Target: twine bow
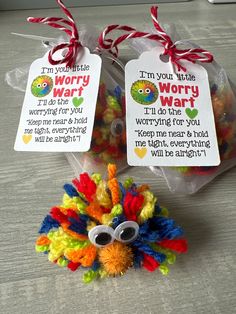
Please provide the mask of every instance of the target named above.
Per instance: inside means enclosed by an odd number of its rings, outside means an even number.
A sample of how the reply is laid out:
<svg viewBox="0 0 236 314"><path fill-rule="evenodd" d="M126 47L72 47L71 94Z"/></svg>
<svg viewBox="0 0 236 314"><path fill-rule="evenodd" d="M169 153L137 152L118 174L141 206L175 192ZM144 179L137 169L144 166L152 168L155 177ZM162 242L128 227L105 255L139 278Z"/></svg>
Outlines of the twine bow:
<svg viewBox="0 0 236 314"><path fill-rule="evenodd" d="M187 72L186 68L181 64L181 60L186 60L194 63L197 61L209 63L213 61L213 55L208 51L201 48L197 48L183 49L177 48L171 39L160 25L157 19L158 15L158 6L152 6L150 11L153 24L155 28L156 32L155 34L144 32L140 32L133 28L126 25L111 25L105 28L99 37L99 44L101 48L109 51L113 56L118 57L118 45L124 41L131 38L146 38L161 43L164 47L164 55L168 55L169 59L173 66L177 68L178 71L183 70L181 71ZM122 35L114 40L105 37L114 30L119 30L129 32L123 35Z"/></svg>
<svg viewBox="0 0 236 314"><path fill-rule="evenodd" d="M79 36L75 21L71 13L65 6L61 0L56 0L62 10L65 14L69 20L63 18L53 17L37 18L35 17L28 17L27 21L33 23L39 23L49 25L49 26L60 30L65 32L70 38L69 42L60 43L52 48L49 52L48 59L50 64L54 65L61 64L65 63L67 67L72 67L75 63L80 47L83 47L79 41ZM53 56L57 51L62 50L66 50L65 55L58 59L54 59Z"/></svg>

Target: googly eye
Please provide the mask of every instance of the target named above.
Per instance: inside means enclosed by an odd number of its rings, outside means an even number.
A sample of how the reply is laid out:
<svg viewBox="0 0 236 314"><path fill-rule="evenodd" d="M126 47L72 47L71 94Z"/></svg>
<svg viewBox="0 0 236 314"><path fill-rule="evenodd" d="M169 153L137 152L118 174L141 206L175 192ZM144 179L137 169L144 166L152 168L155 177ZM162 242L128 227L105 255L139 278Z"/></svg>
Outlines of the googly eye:
<svg viewBox="0 0 236 314"><path fill-rule="evenodd" d="M147 89L146 87L145 92L149 94L151 90L148 88Z"/></svg>
<svg viewBox="0 0 236 314"><path fill-rule="evenodd" d="M138 92L139 94L143 94L143 89L139 89Z"/></svg>
<svg viewBox="0 0 236 314"><path fill-rule="evenodd" d="M41 86L41 84L37 84L37 88L40 88Z"/></svg>
<svg viewBox="0 0 236 314"><path fill-rule="evenodd" d="M103 247L110 244L114 241L114 231L111 227L103 225L98 225L90 230L88 234L89 239L95 246L99 247Z"/></svg>
<svg viewBox="0 0 236 314"><path fill-rule="evenodd" d="M133 241L137 238L139 230L139 226L136 222L132 221L125 221L116 227L114 234L114 236L116 239L117 240L124 243L129 243Z"/></svg>
<svg viewBox="0 0 236 314"><path fill-rule="evenodd" d="M47 83L45 82L41 85L44 87L48 86L47 85Z"/></svg>
<svg viewBox="0 0 236 314"><path fill-rule="evenodd" d="M123 133L124 127L124 122L120 119L116 119L112 122L111 127L111 132L113 136L119 136Z"/></svg>

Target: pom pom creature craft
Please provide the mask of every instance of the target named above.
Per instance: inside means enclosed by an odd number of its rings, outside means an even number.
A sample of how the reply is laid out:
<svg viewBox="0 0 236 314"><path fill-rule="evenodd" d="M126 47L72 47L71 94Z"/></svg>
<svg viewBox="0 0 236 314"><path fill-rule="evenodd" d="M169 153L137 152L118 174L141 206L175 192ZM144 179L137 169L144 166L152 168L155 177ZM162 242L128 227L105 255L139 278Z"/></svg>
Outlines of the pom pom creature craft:
<svg viewBox="0 0 236 314"><path fill-rule="evenodd" d="M64 188L66 192L63 197L63 201L61 205L52 208L50 212L43 221L39 231L40 235L36 242L36 251L47 253L49 261L68 268L74 271L80 266L87 269L82 280L87 283L96 278L121 275L125 273L130 267L138 268L142 267L150 271L159 269L161 273L167 274L169 270L168 264L174 264L176 257L175 252L182 253L187 252L187 244L183 236L183 231L181 227L177 226L173 219L168 217L168 210L158 205L156 198L147 185L136 185L130 177L123 184L116 179L116 165L108 164L108 181L103 180L100 174L94 174L90 177L87 173L82 173L79 178L72 181L74 185L65 184Z"/></svg>

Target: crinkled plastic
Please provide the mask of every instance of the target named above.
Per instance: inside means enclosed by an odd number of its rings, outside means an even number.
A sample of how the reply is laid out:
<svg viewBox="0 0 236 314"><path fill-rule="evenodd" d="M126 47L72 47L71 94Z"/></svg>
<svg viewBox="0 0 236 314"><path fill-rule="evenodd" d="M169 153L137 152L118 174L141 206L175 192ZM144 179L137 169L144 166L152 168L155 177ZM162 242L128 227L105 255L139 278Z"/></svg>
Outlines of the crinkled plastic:
<svg viewBox="0 0 236 314"><path fill-rule="evenodd" d="M120 171L124 170L127 166L126 149L125 108L124 81L124 71L122 63L118 60L113 61L109 55L102 53L102 68L94 125L90 150L84 153L74 152L66 153L67 159L77 175L84 171L91 173L96 171L105 174L107 163L112 162L117 164ZM6 81L12 87L21 91L25 91L27 82L30 64L10 71L6 74ZM97 45L97 39L99 34L97 30L93 28L81 25L79 34L82 45L88 47L91 52L95 50ZM36 36L23 35L25 37L42 41L45 48L45 52L54 45L66 40L62 37L58 39L50 38L43 38ZM38 55L32 56L32 61L43 56L40 42L40 51Z"/></svg>
<svg viewBox="0 0 236 314"><path fill-rule="evenodd" d="M217 176L227 170L236 165L236 90L232 83L230 82L224 69L215 61L208 64L204 63L200 64L207 70L208 74L216 129L219 149L221 161L220 165L215 167L149 167L156 175L162 175L165 179L169 188L172 192L186 194L191 194L196 192L205 185L211 181ZM142 38L131 40L131 47L140 54L155 47L156 43L150 40ZM173 41L179 41L189 48L198 46L188 41L181 41L173 25L166 28Z"/></svg>

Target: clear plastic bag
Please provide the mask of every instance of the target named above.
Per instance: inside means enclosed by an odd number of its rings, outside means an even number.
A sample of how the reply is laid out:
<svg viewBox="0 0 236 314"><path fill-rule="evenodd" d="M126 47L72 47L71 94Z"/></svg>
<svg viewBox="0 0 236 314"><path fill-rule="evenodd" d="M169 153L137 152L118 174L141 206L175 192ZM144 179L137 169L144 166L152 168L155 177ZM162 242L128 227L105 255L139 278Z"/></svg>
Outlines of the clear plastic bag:
<svg viewBox="0 0 236 314"><path fill-rule="evenodd" d="M65 153L77 176L82 170L90 173L93 172L99 172L103 174L106 169L108 163L114 162L118 165L120 172L128 166L126 160L126 140L125 117L125 99L124 90L123 73L113 65L111 64L110 60L104 58L103 63L97 102L94 125L90 150L84 153Z"/></svg>
<svg viewBox="0 0 236 314"><path fill-rule="evenodd" d="M236 165L236 89L229 81L225 70L215 61L208 64L204 63L200 64L207 70L208 74L216 129L219 149L221 161L220 165L215 167L149 167L156 175L162 175L165 179L170 190L175 193L190 194L197 192L202 187L211 181L217 176L227 170ZM156 43L150 40L144 38L131 40L131 47L139 54L155 47ZM167 25L165 28L171 37L173 41L178 41L184 43L185 46L195 48L198 46L188 41L181 41L173 25ZM148 31L155 33L154 29Z"/></svg>
<svg viewBox="0 0 236 314"><path fill-rule="evenodd" d="M66 157L77 175L83 171L90 172L99 172L102 174L106 172L107 163L114 162L118 165L120 172L127 167L126 148L125 111L124 78L124 68L122 64L119 60L112 60L110 56L106 53L102 53L102 67L99 91L92 137L91 147L89 151L85 153L74 152L66 153ZM10 86L21 91L25 91L27 82L30 64L14 69L6 73L5 79ZM79 34L82 45L88 47L91 51L95 51L97 44L97 40L99 33L95 28L85 26L81 26ZM37 58L42 57L42 46L45 46L45 52L58 43L65 41L65 37L55 38L43 38L39 36L23 35L20 36L40 41L39 46L39 54L32 57L32 61Z"/></svg>

